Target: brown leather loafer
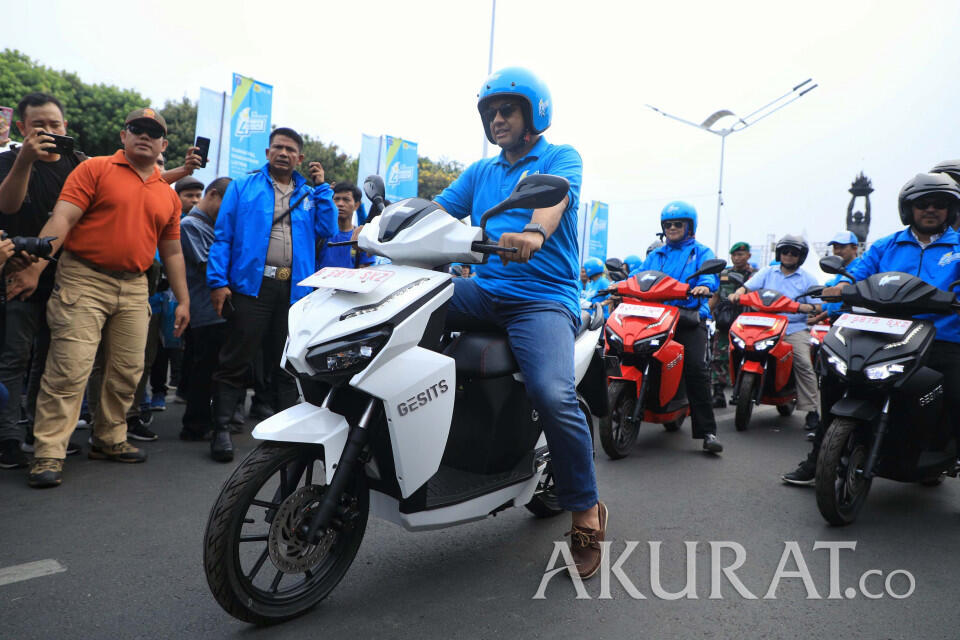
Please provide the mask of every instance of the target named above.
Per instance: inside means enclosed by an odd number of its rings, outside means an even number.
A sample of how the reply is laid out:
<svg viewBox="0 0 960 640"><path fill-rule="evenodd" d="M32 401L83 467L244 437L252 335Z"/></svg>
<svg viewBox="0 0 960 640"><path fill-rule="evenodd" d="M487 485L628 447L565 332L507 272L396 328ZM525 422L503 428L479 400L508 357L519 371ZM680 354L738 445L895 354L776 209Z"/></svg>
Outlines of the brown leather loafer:
<svg viewBox="0 0 960 640"><path fill-rule="evenodd" d="M565 534L571 537L570 544L572 557L576 564L578 574L581 579L587 579L595 575L601 565L602 549L600 543L604 541L608 520L608 510L603 502L598 502L600 529L588 529L575 526Z"/></svg>

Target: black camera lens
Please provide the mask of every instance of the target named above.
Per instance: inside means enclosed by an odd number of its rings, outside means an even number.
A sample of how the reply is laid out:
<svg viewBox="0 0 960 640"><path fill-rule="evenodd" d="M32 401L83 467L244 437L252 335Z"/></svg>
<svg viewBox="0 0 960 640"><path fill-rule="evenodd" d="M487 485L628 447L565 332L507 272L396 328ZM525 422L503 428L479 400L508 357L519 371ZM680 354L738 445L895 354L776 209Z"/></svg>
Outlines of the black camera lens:
<svg viewBox="0 0 960 640"><path fill-rule="evenodd" d="M14 237L12 240L15 252L22 252L42 258L48 258L51 254L53 250L52 243L53 237L37 238L39 237Z"/></svg>

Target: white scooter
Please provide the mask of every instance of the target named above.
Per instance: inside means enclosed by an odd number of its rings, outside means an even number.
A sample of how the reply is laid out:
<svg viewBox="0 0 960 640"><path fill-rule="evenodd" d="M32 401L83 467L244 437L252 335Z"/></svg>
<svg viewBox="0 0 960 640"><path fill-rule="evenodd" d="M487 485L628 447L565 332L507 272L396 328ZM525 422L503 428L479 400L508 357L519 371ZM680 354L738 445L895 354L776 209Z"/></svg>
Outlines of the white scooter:
<svg viewBox="0 0 960 640"><path fill-rule="evenodd" d="M537 413L531 406L505 335L499 332L448 334L444 329L446 308L454 289L450 274L435 269L450 262L479 263L502 248L486 240L485 220L508 209L548 208L562 201L569 187L565 179L537 174L522 179L508 198L484 214L479 228L463 224L431 202L414 198L396 202L363 227L357 242L361 250L393 260L393 264L361 269L323 268L300 284L318 288L290 308L288 340L281 366L297 380L304 401L259 423L252 435L263 442L232 472L211 511L204 536L204 565L210 589L223 608L238 619L258 624L274 623L300 615L328 595L350 567L363 537L369 512L412 531L435 529L478 520L513 506L524 506L541 518L561 513L555 494L549 453ZM588 422L607 413L605 377L598 343L604 316L597 306L584 313L574 349L579 402ZM374 175L363 188L382 209L383 182Z"/></svg>

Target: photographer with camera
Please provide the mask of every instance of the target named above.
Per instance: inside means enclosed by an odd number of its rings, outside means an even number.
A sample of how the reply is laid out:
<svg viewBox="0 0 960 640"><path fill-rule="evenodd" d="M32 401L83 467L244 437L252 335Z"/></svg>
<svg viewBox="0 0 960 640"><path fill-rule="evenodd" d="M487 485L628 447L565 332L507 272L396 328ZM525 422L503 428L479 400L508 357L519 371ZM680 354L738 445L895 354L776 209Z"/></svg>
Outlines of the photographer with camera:
<svg viewBox="0 0 960 640"><path fill-rule="evenodd" d="M16 124L25 142L16 149L0 154L0 215L0 229L11 238L0 245L14 247L13 239L30 253L39 254L49 250L49 243L42 243L35 238L47 221L67 177L86 157L74 151L66 152L52 135L66 137L67 124L62 105L56 97L42 93L32 93L25 96L17 106L19 118ZM36 341L33 359L35 370L29 380L39 381L46 358L50 335L45 316L46 305L54 285L54 267L26 270L11 274L9 267L4 271L7 298L5 309L4 347L0 353L0 381L9 391L12 400L0 412L0 468L24 468L29 460L19 449L28 435L25 424L18 424L22 383L31 361L31 352ZM33 416L38 385L29 385L27 415ZM71 446L67 453L76 453L80 448Z"/></svg>

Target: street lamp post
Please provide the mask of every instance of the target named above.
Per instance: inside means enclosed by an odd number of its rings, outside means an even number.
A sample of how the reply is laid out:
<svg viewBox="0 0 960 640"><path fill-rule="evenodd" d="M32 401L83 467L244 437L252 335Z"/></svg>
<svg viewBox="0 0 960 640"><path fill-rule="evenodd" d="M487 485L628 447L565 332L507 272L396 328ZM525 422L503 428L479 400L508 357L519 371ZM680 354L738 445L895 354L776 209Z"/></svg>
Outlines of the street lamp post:
<svg viewBox="0 0 960 640"><path fill-rule="evenodd" d="M699 124L665 112L649 104L645 106L666 117L711 133L721 137L721 147L718 194L715 234L715 253L720 256L720 224L723 202L723 181L725 146L726 137L733 133L740 131L756 123L789 104L797 100L817 87L817 83L807 87L813 80L808 78L783 95L755 110L743 118L736 116L732 111L726 110L716 111ZM717 129L710 128L720 119L731 116L737 119L727 128Z"/></svg>
<svg viewBox="0 0 960 640"><path fill-rule="evenodd" d="M489 48L487 77L489 77L492 73L492 66L494 46L495 26L496 4L496 0L492 0L491 15L490 42ZM482 157L486 159L488 152L488 141L486 133L484 131Z"/></svg>

